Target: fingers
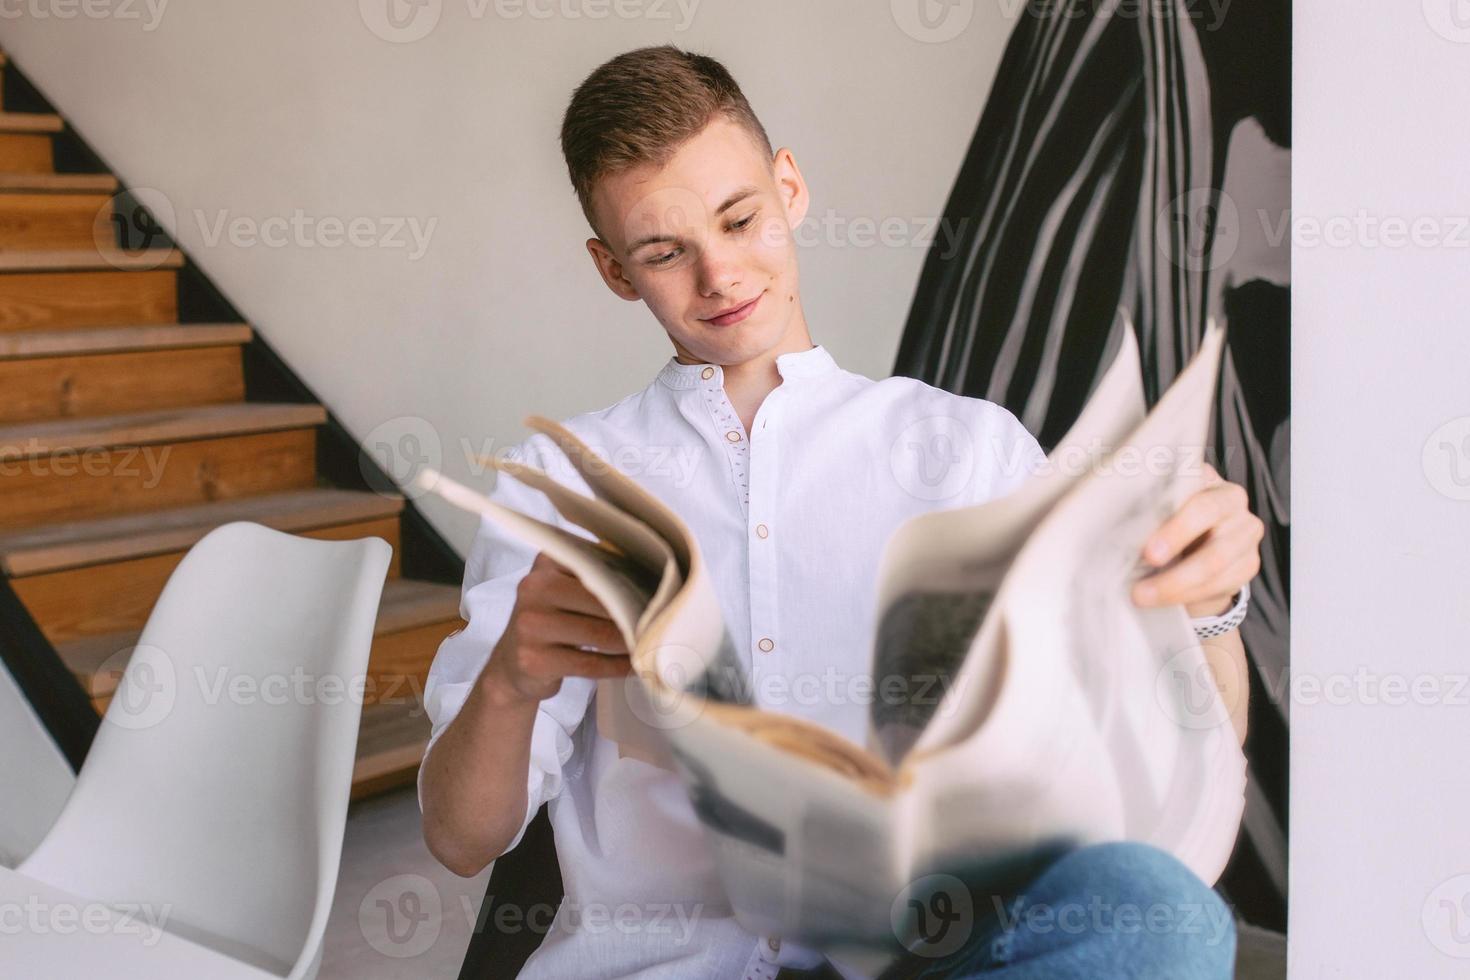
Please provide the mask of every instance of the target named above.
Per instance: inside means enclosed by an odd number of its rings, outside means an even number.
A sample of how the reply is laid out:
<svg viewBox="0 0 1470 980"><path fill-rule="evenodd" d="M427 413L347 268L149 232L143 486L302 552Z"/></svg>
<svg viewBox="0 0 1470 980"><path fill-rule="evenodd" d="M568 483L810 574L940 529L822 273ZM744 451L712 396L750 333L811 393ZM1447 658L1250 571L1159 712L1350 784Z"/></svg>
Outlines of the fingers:
<svg viewBox="0 0 1470 980"><path fill-rule="evenodd" d="M549 580L541 599L553 608L571 613L600 618L606 620L608 615L601 602L586 589L579 579L566 572Z"/></svg>
<svg viewBox="0 0 1470 980"><path fill-rule="evenodd" d="M575 575L544 553L539 553L530 570L518 586L518 602L526 606L543 607L605 618L607 614L601 602L592 595Z"/></svg>
<svg viewBox="0 0 1470 980"><path fill-rule="evenodd" d="M624 655L612 655L582 651L568 646L550 645L534 647L524 659L522 667L524 672L541 680L550 680L570 676L577 676L597 679L621 677L631 672L631 659Z"/></svg>
<svg viewBox="0 0 1470 980"><path fill-rule="evenodd" d="M557 609L536 607L521 610L517 614L516 628L519 635L528 643L541 646L591 647L602 653L627 654L626 644L615 624L604 616L593 616Z"/></svg>
<svg viewBox="0 0 1470 980"><path fill-rule="evenodd" d="M1198 603L1208 599L1228 598L1260 571L1259 547L1264 525L1248 512L1229 519L1211 532L1204 542L1171 567L1151 575L1135 584L1132 597L1137 604L1149 606Z"/></svg>
<svg viewBox="0 0 1470 980"><path fill-rule="evenodd" d="M1157 568L1169 563L1202 535L1240 513L1249 514L1246 490L1238 485L1222 481L1204 488L1189 497L1181 507L1156 530L1145 545L1144 558Z"/></svg>

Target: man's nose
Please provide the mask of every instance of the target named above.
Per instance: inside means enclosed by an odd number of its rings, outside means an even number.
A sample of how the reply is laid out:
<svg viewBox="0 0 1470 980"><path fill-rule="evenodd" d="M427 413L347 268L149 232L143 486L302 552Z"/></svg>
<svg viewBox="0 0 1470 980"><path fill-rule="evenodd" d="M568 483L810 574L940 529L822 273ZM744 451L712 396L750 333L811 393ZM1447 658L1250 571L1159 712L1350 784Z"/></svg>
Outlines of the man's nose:
<svg viewBox="0 0 1470 980"><path fill-rule="evenodd" d="M699 270L701 292L706 295L726 294L739 285L742 278L737 252L733 247L722 244L713 247L707 246L700 257Z"/></svg>

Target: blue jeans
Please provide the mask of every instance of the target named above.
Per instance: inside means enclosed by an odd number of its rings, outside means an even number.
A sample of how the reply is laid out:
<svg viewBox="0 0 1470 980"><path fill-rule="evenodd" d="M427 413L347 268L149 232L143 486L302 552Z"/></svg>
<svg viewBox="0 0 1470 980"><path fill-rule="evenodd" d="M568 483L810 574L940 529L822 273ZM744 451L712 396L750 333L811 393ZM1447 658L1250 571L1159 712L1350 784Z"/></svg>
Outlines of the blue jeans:
<svg viewBox="0 0 1470 980"><path fill-rule="evenodd" d="M1236 936L1233 914L1222 898L1172 855L1143 843L1119 842L1082 847L1062 855L1012 897L990 901L974 900L973 919L962 946L941 956L912 953L885 971L880 980L915 980L921 978L979 978L989 980L1230 980L1234 971Z"/></svg>

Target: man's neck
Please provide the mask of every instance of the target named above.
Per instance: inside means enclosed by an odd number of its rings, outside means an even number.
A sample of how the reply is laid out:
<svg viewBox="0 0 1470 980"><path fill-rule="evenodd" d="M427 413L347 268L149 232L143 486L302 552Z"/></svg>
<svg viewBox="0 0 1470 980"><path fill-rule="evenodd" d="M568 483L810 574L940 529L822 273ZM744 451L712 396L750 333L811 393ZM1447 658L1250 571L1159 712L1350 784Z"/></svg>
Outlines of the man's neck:
<svg viewBox="0 0 1470 980"><path fill-rule="evenodd" d="M814 345L804 322L794 323L782 342L757 358L741 364L723 366L723 384L726 395L747 432L751 430L755 416L769 393L781 385L782 381L776 362L777 357L786 353L795 353L812 349ZM677 359L695 361L680 349Z"/></svg>
<svg viewBox="0 0 1470 980"><path fill-rule="evenodd" d="M779 352L772 352L757 361L725 368L723 376L725 393L747 432L751 431L755 416L766 397L782 383L775 359Z"/></svg>

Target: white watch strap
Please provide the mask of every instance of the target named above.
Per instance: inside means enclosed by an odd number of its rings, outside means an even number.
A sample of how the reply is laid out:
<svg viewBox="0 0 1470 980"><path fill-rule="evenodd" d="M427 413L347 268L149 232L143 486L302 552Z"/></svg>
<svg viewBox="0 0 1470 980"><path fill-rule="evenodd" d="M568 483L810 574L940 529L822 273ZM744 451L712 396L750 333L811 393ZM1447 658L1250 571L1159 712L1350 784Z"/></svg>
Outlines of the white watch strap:
<svg viewBox="0 0 1470 980"><path fill-rule="evenodd" d="M1210 617L1192 618L1192 625L1198 638L1205 639L1223 635L1239 627L1245 618L1249 604L1250 586L1246 582L1241 588L1232 607L1220 615Z"/></svg>

